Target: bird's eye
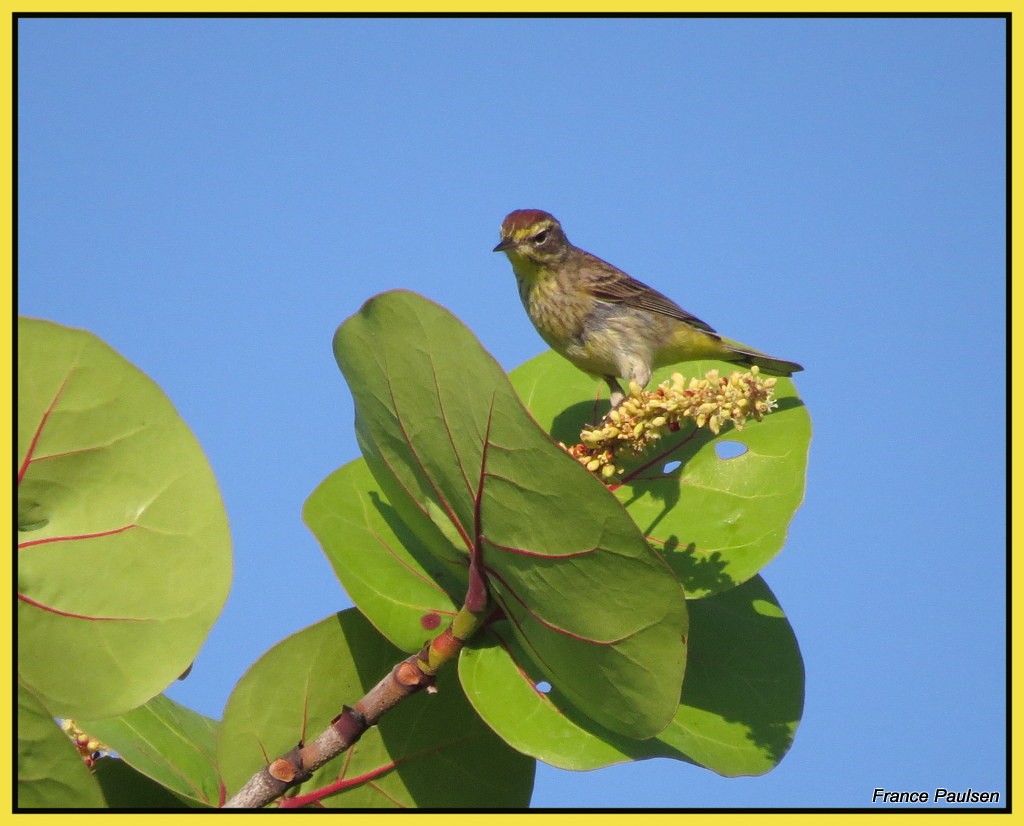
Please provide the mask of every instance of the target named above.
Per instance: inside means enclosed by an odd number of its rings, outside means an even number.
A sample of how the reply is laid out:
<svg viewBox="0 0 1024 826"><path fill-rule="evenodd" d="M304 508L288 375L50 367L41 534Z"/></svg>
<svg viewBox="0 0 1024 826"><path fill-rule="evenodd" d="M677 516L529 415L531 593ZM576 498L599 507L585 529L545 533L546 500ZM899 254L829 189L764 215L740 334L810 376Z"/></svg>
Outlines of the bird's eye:
<svg viewBox="0 0 1024 826"><path fill-rule="evenodd" d="M533 236L531 240L534 245L542 245L548 239L550 232L547 228L539 232Z"/></svg>

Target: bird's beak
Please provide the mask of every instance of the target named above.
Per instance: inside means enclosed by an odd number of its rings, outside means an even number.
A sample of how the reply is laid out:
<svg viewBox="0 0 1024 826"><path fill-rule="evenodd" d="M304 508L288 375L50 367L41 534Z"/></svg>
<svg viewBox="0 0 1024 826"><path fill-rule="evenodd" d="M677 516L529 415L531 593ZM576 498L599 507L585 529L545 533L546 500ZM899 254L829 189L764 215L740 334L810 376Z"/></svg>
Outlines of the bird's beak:
<svg viewBox="0 0 1024 826"><path fill-rule="evenodd" d="M493 248L492 252L501 252L509 250L516 246L515 242L511 238L507 238L502 240Z"/></svg>

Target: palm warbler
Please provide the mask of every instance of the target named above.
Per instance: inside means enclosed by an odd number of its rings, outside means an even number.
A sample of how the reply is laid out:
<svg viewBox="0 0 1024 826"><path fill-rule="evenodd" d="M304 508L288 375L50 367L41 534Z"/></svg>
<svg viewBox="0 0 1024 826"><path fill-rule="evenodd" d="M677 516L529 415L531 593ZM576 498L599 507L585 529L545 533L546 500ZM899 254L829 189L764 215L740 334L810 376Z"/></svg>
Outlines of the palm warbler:
<svg viewBox="0 0 1024 826"><path fill-rule="evenodd" d="M541 337L556 351L580 369L603 377L610 387L613 408L625 397L617 378L646 386L653 368L682 361L706 358L756 365L765 374L788 376L803 369L801 365L738 346L721 337L714 329L659 292L569 242L559 222L551 214L537 209L514 210L503 220L495 252L505 252L512 265L523 305Z"/></svg>

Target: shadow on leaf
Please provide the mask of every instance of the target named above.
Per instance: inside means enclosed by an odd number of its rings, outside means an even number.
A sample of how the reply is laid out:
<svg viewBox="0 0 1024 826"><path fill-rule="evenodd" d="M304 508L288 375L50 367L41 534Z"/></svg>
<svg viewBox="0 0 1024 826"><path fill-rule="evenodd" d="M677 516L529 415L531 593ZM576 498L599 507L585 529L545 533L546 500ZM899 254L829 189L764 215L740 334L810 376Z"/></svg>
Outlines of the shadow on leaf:
<svg viewBox="0 0 1024 826"><path fill-rule="evenodd" d="M394 507L376 492L370 491L369 495L374 507L391 529L409 554L422 568L425 574L439 586L456 604L460 604L466 589L466 577L463 572L468 565L468 558L453 553L450 559L441 560L423 544L423 540L407 526Z"/></svg>
<svg viewBox="0 0 1024 826"><path fill-rule="evenodd" d="M778 763L788 750L803 709L804 675L802 660L791 628L782 610L761 577L756 577L732 589L689 604L691 618L689 664L681 698L682 704L719 716L724 721L741 725L746 729L746 739L760 751L768 762L765 770Z"/></svg>
<svg viewBox="0 0 1024 826"><path fill-rule="evenodd" d="M652 546L664 556L677 575L688 597L705 593L714 593L734 587L738 583L725 573L727 562L719 551L714 551L709 554L700 553L692 541L683 547L676 536L672 535L664 543L654 539Z"/></svg>
<svg viewBox="0 0 1024 826"><path fill-rule="evenodd" d="M551 437L569 446L580 442L580 432L585 425L598 423L609 408L606 400L595 400L586 402L578 402L566 408L554 418L551 430Z"/></svg>

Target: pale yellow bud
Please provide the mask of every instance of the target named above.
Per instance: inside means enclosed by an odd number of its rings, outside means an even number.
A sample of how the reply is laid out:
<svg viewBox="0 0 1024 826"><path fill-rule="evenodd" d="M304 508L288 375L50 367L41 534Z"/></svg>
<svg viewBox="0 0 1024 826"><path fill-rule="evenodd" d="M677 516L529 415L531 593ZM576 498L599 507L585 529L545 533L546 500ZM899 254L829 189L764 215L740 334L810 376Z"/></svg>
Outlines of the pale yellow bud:
<svg viewBox="0 0 1024 826"><path fill-rule="evenodd" d="M688 418L699 428L706 425L715 436L719 435L725 425L731 422L736 430L742 430L749 415L758 419L778 406L770 391L776 380L762 377L756 367L747 372L731 371L724 377L716 370L709 370L704 377L687 379L680 373L673 373L670 380L663 381L652 391L645 391L634 381L629 382L629 394L617 408L610 411L599 425L586 427L581 433L581 443L568 449L587 469L606 480L625 471L615 465L616 450L623 449L638 454L663 435L668 427L676 430Z"/></svg>

